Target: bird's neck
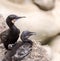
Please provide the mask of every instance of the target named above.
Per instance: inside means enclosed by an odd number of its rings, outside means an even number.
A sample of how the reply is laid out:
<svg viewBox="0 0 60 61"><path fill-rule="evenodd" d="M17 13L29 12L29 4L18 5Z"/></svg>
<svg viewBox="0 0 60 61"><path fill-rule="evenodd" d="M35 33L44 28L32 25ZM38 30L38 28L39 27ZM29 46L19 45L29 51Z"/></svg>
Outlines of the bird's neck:
<svg viewBox="0 0 60 61"><path fill-rule="evenodd" d="M8 25L10 30L12 30L10 31L14 33L12 34L16 34L15 35L20 33L20 30L10 21L6 21L7 25Z"/></svg>
<svg viewBox="0 0 60 61"><path fill-rule="evenodd" d="M16 26L15 25L11 23L12 24L8 25L10 29L12 29Z"/></svg>
<svg viewBox="0 0 60 61"><path fill-rule="evenodd" d="M32 45L33 45L33 42L31 40L27 39L23 39L22 42L24 43L28 43Z"/></svg>
<svg viewBox="0 0 60 61"><path fill-rule="evenodd" d="M16 31L17 29L18 28L14 25L10 26L12 27L8 27L13 31L13 30Z"/></svg>
<svg viewBox="0 0 60 61"><path fill-rule="evenodd" d="M7 19L6 22L9 28L13 34L18 35L20 32L20 30L12 23L10 19Z"/></svg>
<svg viewBox="0 0 60 61"><path fill-rule="evenodd" d="M15 25L10 21L12 20L7 19L6 22L10 29L11 28Z"/></svg>
<svg viewBox="0 0 60 61"><path fill-rule="evenodd" d="M6 22L8 26L11 30L17 29L17 27L9 20L10 21L6 20L8 21Z"/></svg>

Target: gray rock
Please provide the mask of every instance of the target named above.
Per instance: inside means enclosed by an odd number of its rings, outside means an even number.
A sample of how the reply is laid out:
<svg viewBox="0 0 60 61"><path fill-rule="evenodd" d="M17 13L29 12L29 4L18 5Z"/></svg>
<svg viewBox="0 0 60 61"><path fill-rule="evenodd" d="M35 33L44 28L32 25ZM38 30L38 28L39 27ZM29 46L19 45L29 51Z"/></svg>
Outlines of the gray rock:
<svg viewBox="0 0 60 61"><path fill-rule="evenodd" d="M51 49L49 46L41 46L39 42L33 41L32 51L26 56L22 59L22 61L50 61L52 57L52 56L51 52L52 54ZM14 48L10 51L7 52L2 61L14 61L16 60L13 60L14 56L13 58L14 53L16 55L15 53L17 53L17 50L20 45L20 43L17 43ZM20 59L16 61L20 61L21 61ZM18 48L17 46L18 44ZM25 53L26 53L26 52L25 51ZM22 54L22 56L23 56L23 55ZM20 55L20 57L21 57L21 56Z"/></svg>
<svg viewBox="0 0 60 61"><path fill-rule="evenodd" d="M4 31L6 28L6 23L3 16L0 14L0 33Z"/></svg>
<svg viewBox="0 0 60 61"><path fill-rule="evenodd" d="M46 46L42 46L38 43L40 42L35 42L32 49L32 52L21 61L51 61L52 55L51 56L51 51L50 47Z"/></svg>
<svg viewBox="0 0 60 61"><path fill-rule="evenodd" d="M53 9L55 5L55 0L33 0L34 3L41 9L47 11Z"/></svg>

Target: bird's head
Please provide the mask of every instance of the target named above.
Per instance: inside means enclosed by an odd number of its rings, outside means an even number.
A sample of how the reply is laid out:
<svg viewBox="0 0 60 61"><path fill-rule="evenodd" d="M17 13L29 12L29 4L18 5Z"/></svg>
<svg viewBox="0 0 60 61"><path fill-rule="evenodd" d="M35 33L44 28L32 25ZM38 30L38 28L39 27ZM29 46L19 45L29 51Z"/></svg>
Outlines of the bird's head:
<svg viewBox="0 0 60 61"><path fill-rule="evenodd" d="M9 15L6 19L6 23L9 25L11 25L15 23L18 19L25 18L25 16L20 17L16 15L12 14L13 15Z"/></svg>
<svg viewBox="0 0 60 61"><path fill-rule="evenodd" d="M23 31L21 35L21 39L24 40L29 38L30 36L35 35L37 34L34 32L27 31Z"/></svg>

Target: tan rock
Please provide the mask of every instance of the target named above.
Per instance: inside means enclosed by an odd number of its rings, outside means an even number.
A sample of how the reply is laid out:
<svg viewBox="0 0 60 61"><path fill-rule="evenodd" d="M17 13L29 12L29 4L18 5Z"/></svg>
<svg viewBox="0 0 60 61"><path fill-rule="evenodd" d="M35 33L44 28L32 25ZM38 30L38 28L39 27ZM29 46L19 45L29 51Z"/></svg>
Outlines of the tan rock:
<svg viewBox="0 0 60 61"><path fill-rule="evenodd" d="M53 9L55 6L55 0L33 0L34 3L41 9L47 11Z"/></svg>
<svg viewBox="0 0 60 61"><path fill-rule="evenodd" d="M8 1L19 4L27 4L32 3L32 0L8 0Z"/></svg>
<svg viewBox="0 0 60 61"><path fill-rule="evenodd" d="M52 50L60 54L60 46L59 48L60 44L60 36L56 36L53 40L52 39L49 45L51 46Z"/></svg>
<svg viewBox="0 0 60 61"><path fill-rule="evenodd" d="M26 16L26 18L18 20L16 23L16 25L20 30L21 32L25 30L30 30L28 31L36 32L37 35L32 38L35 39L37 41L43 41L41 42L47 41L45 39L49 37L55 36L56 34L60 32L60 12L59 14L60 10L60 7L59 9L60 5L60 1L58 1L56 0L56 4L54 9L51 11L43 11L37 8L37 6L32 3L33 4L22 4L18 5L20 4L15 4L10 2L6 0L1 0L0 2L0 6L1 10L0 8L0 13L3 14L4 18L5 18L10 14L15 14L21 16Z"/></svg>
<svg viewBox="0 0 60 61"><path fill-rule="evenodd" d="M23 3L24 0L7 0L14 3L19 3L19 4Z"/></svg>
<svg viewBox="0 0 60 61"><path fill-rule="evenodd" d="M53 56L51 57L53 57L51 61L60 61L60 54L56 52L53 52L52 54Z"/></svg>
<svg viewBox="0 0 60 61"><path fill-rule="evenodd" d="M0 33L4 31L6 28L7 27L6 24L4 17L0 14Z"/></svg>

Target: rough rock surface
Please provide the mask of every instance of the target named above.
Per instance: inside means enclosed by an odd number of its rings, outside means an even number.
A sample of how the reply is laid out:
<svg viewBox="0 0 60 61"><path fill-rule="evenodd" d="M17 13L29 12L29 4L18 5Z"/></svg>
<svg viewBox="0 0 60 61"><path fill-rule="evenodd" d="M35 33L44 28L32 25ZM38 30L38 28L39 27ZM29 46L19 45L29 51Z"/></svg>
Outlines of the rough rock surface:
<svg viewBox="0 0 60 61"><path fill-rule="evenodd" d="M32 4L20 4L20 5L9 2L6 0L1 0L0 3L0 15L1 13L4 17L5 18L10 14L16 14L20 16L26 16L26 19L22 19L16 22L16 25L19 29L20 27L21 32L25 30L28 30L29 28L29 31L32 31L37 33L37 36L34 36L33 40L34 39L37 41L41 41L42 44L45 40L46 43L46 40L45 39L56 35L56 34L60 32L60 0L56 0L54 9L53 9L50 11L44 11L40 9L38 9L38 7L36 5ZM52 61L60 61L60 54L56 54L58 55L54 55L54 59ZM3 57L3 53L6 51L4 49L0 48L1 53L0 56L2 59ZM4 25L3 27L2 25L3 28L1 28L0 29L1 31L5 31L2 29L4 29ZM49 45L51 46L55 46L54 43L53 45ZM55 60L55 56L57 56L56 59L57 60ZM57 47L58 42L56 45ZM50 0L52 1L54 0ZM26 57L25 59L27 59ZM0 24L1 25L1 22ZM59 50L59 47L58 48Z"/></svg>
<svg viewBox="0 0 60 61"><path fill-rule="evenodd" d="M4 17L0 14L0 33L7 29L7 28ZM1 44L1 39L0 42L0 61L1 61L4 55L5 50L3 46L3 44Z"/></svg>
<svg viewBox="0 0 60 61"><path fill-rule="evenodd" d="M52 59L52 55L51 52L52 54L51 49L49 46L41 46L39 42L35 42L34 40L32 50L27 56L22 59L22 61L50 61ZM7 51L6 55L3 59L3 61L5 60L6 61L14 61L12 58L14 54L15 51L17 51L17 49L14 50L14 49L10 51ZM19 43L16 45L17 46ZM21 60L16 60L19 61Z"/></svg>
<svg viewBox="0 0 60 61"><path fill-rule="evenodd" d="M7 28L6 23L4 18L0 13L0 34L2 32Z"/></svg>
<svg viewBox="0 0 60 61"><path fill-rule="evenodd" d="M5 21L4 17L0 14L0 33L7 29L8 28ZM0 42L1 44L1 40L0 38Z"/></svg>
<svg viewBox="0 0 60 61"><path fill-rule="evenodd" d="M41 46L39 43L35 42L32 49L32 52L21 61L50 61L52 59L52 55L51 52L52 54L50 47L46 46Z"/></svg>

